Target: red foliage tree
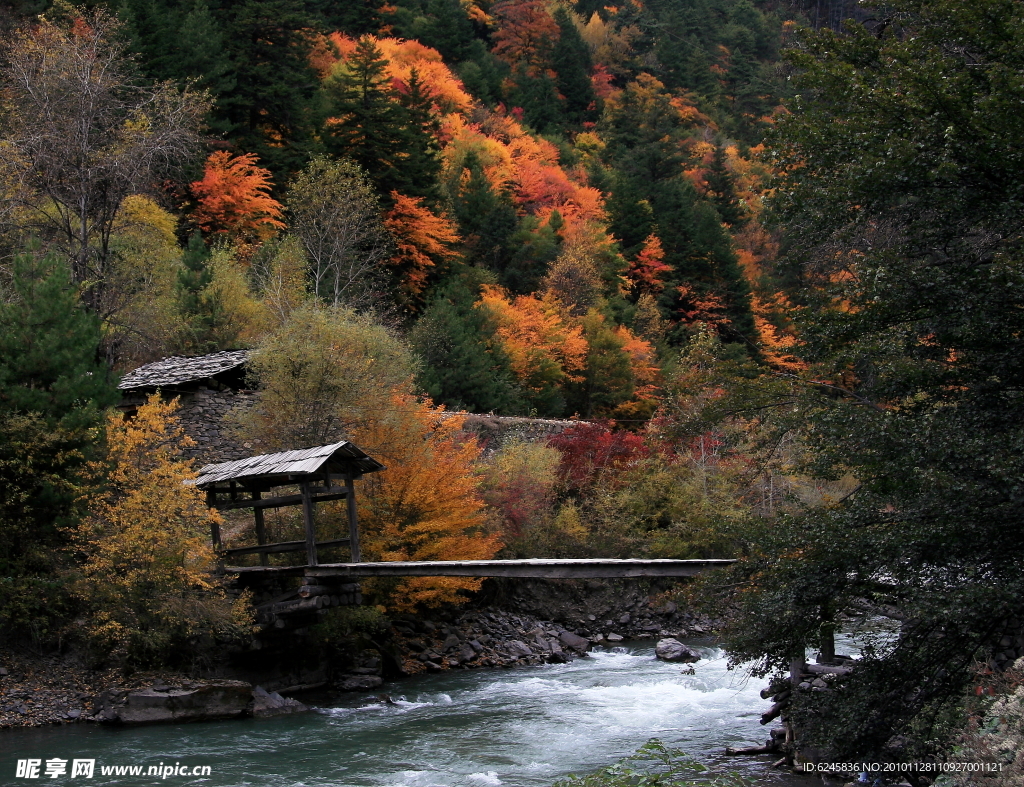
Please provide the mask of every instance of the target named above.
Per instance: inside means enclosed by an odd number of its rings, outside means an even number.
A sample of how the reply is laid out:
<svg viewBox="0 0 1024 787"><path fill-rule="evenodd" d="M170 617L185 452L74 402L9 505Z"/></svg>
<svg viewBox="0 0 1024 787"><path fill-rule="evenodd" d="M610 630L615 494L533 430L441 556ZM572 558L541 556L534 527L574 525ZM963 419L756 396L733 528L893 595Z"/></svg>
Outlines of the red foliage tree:
<svg viewBox="0 0 1024 787"><path fill-rule="evenodd" d="M590 488L602 477L607 477L606 471L624 467L647 457L650 452L641 436L625 431L614 431L605 424L583 422L549 439L548 443L563 455L560 470L560 480L570 492L581 492Z"/></svg>
<svg viewBox="0 0 1024 787"><path fill-rule="evenodd" d="M552 48L559 38L560 28L548 12L542 0L499 0L492 9L492 15L499 25L493 36L493 53L514 68L522 66L533 77L545 68Z"/></svg>
<svg viewBox="0 0 1024 787"><path fill-rule="evenodd" d="M626 275L634 287L640 292L648 292L655 295L663 290L665 286L664 279L673 268L663 262L664 252L661 242L657 235L651 234L647 238L642 249L631 263Z"/></svg>

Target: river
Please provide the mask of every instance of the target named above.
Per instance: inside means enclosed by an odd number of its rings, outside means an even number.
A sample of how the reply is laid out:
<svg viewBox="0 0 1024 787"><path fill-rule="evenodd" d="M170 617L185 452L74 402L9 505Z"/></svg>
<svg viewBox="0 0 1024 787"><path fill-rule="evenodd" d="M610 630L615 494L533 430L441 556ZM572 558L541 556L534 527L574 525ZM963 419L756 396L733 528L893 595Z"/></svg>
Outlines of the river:
<svg viewBox="0 0 1024 787"><path fill-rule="evenodd" d="M725 758L723 748L761 743L768 735L758 718L768 705L758 694L765 682L727 668L723 652L706 641L688 640L704 656L689 675L689 666L655 660L652 642L634 642L625 647L595 650L590 657L565 664L498 670L455 671L412 678L384 686L397 704L387 705L357 694L319 703L313 713L289 717L119 729L92 725L0 731L0 784L73 784L132 786L158 783L212 787L540 787L571 773L586 774L628 755L652 736L680 748L709 765L743 774L759 785L810 785L812 780L768 771L769 757ZM102 775L102 767L171 765L210 767L208 776L170 775L161 781L153 777ZM18 759L67 759L68 775L32 780L14 778ZM74 759L95 759L94 778L70 777Z"/></svg>

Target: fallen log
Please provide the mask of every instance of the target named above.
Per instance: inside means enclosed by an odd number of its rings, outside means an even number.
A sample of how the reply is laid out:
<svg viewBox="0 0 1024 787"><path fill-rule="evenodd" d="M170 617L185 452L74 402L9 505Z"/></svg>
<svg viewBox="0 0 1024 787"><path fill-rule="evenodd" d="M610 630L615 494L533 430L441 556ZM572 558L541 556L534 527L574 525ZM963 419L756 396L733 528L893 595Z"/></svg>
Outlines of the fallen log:
<svg viewBox="0 0 1024 787"><path fill-rule="evenodd" d="M853 671L853 667L816 664L807 664L804 671L813 675L823 675L827 674L842 675L848 675Z"/></svg>
<svg viewBox="0 0 1024 787"><path fill-rule="evenodd" d="M757 755L775 753L778 751L778 747L773 743L760 746L754 746L742 748L735 748L727 747L724 752L727 756L750 755Z"/></svg>
<svg viewBox="0 0 1024 787"><path fill-rule="evenodd" d="M769 723L779 716L780 716L786 704L785 702L777 702L772 705L770 709L761 716L760 724L765 725Z"/></svg>

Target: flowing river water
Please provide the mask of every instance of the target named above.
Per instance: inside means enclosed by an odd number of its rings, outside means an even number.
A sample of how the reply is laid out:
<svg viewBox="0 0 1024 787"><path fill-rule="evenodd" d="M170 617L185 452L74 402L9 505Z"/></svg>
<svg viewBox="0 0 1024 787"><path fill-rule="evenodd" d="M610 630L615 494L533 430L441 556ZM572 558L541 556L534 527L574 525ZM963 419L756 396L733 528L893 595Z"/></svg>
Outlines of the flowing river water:
<svg viewBox="0 0 1024 787"><path fill-rule="evenodd" d="M417 677L383 686L397 704L388 705L358 693L320 702L313 713L287 717L117 729L92 725L0 731L0 784L147 785L156 783L213 787L541 787L569 774L585 774L624 758L653 736L715 768L738 773L761 785L811 785L812 779L769 771L772 756L724 757L724 747L762 744L768 733L758 720L768 704L757 694L766 682L727 668L723 652L706 641L689 640L705 657L693 666L655 660L651 641L610 649L596 649L590 657L563 664L499 670L454 671ZM176 763L186 767L209 766L209 776L170 775L165 778L102 774L102 767L172 766ZM15 778L18 759L67 759L67 775L33 780ZM71 777L74 759L96 760L93 778Z"/></svg>

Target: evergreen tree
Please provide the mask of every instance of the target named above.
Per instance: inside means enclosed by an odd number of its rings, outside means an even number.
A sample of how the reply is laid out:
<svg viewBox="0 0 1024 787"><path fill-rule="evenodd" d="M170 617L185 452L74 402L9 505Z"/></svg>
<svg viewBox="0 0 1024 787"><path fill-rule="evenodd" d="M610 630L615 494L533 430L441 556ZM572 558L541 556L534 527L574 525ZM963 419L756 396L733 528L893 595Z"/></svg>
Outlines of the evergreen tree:
<svg viewBox="0 0 1024 787"><path fill-rule="evenodd" d="M438 291L411 334L413 347L424 363L419 375L418 383L436 402L476 412L515 413L518 409L518 395L509 360L495 334L495 323L486 310L476 306L479 287L464 276L457 276Z"/></svg>
<svg viewBox="0 0 1024 787"><path fill-rule="evenodd" d="M470 59L473 55L474 28L461 2L457 0L428 0L426 11L430 20L426 28L419 37L423 43L438 50L447 62L456 63Z"/></svg>
<svg viewBox="0 0 1024 787"><path fill-rule="evenodd" d="M302 0L246 0L238 5L220 1L216 16L222 20L225 49L231 61L233 85L218 98L213 119L214 125L243 150L254 153L273 174L275 183L285 183L289 176L300 168L312 145L312 101L319 79L310 62L313 22L307 14Z"/></svg>
<svg viewBox="0 0 1024 787"><path fill-rule="evenodd" d="M185 334L182 341L183 348L187 354L200 355L222 349L237 337L237 326L229 325L221 291L213 286L214 275L209 252L199 232L191 236L182 258L182 266L178 272L176 295L178 310L185 323Z"/></svg>
<svg viewBox="0 0 1024 787"><path fill-rule="evenodd" d="M323 146L332 156L354 160L366 171L381 193L388 194L394 190L413 196L436 197L436 178L440 168L429 99L418 76L414 75L404 97L396 94L386 73L387 61L374 41L364 36L358 42L354 53L325 81L322 92L324 117Z"/></svg>
<svg viewBox="0 0 1024 787"><path fill-rule="evenodd" d="M436 207L441 199L439 177L442 165L438 140L440 133L440 125L432 110L432 99L417 70L413 67L405 91L399 94L398 100L405 111L402 155L401 164L396 174L397 190L408 196L424 198L429 205Z"/></svg>
<svg viewBox="0 0 1024 787"><path fill-rule="evenodd" d="M85 311L71 282L67 265L53 255L40 256L27 251L14 259L10 292L0 299L0 411L14 413L38 413L49 425L65 429L80 429L97 425L103 409L116 403L118 396L107 367L99 355L101 336L99 317Z"/></svg>
<svg viewBox="0 0 1024 787"><path fill-rule="evenodd" d="M731 226L735 226L742 220L744 213L736 193L732 175L727 169L724 149L720 146L716 146L711 163L705 176L707 187L706 196L710 198L722 221Z"/></svg>
<svg viewBox="0 0 1024 787"><path fill-rule="evenodd" d="M546 133L559 130L564 122L564 113L563 102L558 93L555 79L545 72L530 73L523 65L516 70L513 88L508 93L508 101L511 105L522 108L525 121L538 133Z"/></svg>
<svg viewBox="0 0 1024 787"><path fill-rule="evenodd" d="M554 21L558 24L560 35L553 49L551 58L552 66L557 73L556 86L564 101L564 114L567 122L577 126L596 117L596 98L590 78L590 72L593 66L589 48L577 28L572 14L563 6L559 6L553 14Z"/></svg>
<svg viewBox="0 0 1024 787"><path fill-rule="evenodd" d="M481 263L496 272L503 270L507 264L510 251L510 237L517 225L515 209L508 195L496 191L487 178L480 160L475 151L470 151L464 159L463 170L468 170L470 176L465 186L459 190L457 185L461 179L455 180L457 190L453 196L455 212L466 247L467 261Z"/></svg>
<svg viewBox="0 0 1024 787"><path fill-rule="evenodd" d="M68 528L74 523L87 482L86 468L98 443L103 410L118 401L118 391L106 365L99 357L101 335L99 318L84 309L70 280L69 267L55 256L39 256L30 252L14 258L10 288L0 293L0 623L8 632L30 627L36 636L44 632L48 617L63 612L59 581L55 575L69 541Z"/></svg>

